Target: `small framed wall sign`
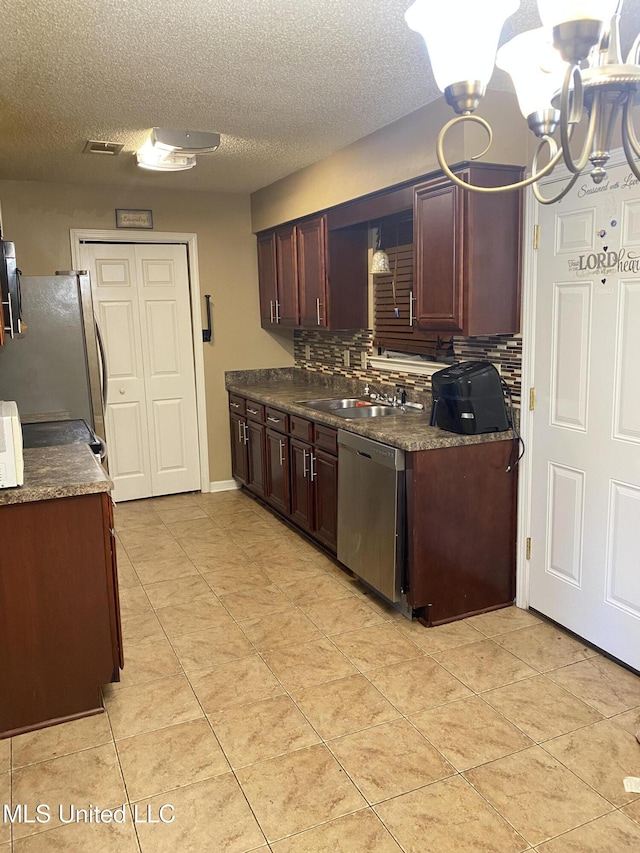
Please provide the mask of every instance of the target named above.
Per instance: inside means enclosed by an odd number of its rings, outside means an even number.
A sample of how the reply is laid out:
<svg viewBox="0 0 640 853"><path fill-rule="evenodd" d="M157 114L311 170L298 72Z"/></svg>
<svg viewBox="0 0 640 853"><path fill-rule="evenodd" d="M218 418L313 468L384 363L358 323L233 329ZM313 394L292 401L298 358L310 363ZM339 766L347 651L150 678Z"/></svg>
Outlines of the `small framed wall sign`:
<svg viewBox="0 0 640 853"><path fill-rule="evenodd" d="M116 219L116 228L153 229L153 223L152 210L126 209L115 209Z"/></svg>

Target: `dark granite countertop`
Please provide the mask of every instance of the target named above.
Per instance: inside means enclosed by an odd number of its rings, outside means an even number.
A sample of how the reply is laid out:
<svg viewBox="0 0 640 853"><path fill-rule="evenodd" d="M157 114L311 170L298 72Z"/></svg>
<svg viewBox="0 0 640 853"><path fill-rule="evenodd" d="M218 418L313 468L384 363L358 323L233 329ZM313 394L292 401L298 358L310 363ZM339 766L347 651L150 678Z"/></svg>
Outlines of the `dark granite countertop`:
<svg viewBox="0 0 640 853"><path fill-rule="evenodd" d="M12 504L30 502L110 491L114 487L112 482L87 445L81 444L73 444L49 447L24 449L25 472L23 487L0 489L0 506Z"/></svg>
<svg viewBox="0 0 640 853"><path fill-rule="evenodd" d="M316 398L341 396L362 396L364 382L356 383L339 377L327 376L294 368L226 372L224 377L227 390L259 402L317 422L358 434L390 445L406 451L417 451L505 440L514 437L511 431L487 433L475 436L469 436L448 432L430 425L431 397L427 394L416 400L425 406L424 411L409 411L395 415L359 420L351 420L305 407L299 402ZM415 396L408 392L409 399L413 401Z"/></svg>

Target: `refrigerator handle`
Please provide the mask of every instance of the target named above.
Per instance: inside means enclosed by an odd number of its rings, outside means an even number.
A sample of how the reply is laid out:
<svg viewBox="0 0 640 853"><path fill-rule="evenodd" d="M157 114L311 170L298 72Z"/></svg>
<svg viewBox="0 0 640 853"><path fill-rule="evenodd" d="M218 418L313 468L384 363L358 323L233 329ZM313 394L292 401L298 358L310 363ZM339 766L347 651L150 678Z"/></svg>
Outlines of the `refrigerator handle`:
<svg viewBox="0 0 640 853"><path fill-rule="evenodd" d="M106 410L108 391L108 382L106 356L103 340L97 321L94 316L94 322L101 364L102 380L102 396L103 410Z"/></svg>

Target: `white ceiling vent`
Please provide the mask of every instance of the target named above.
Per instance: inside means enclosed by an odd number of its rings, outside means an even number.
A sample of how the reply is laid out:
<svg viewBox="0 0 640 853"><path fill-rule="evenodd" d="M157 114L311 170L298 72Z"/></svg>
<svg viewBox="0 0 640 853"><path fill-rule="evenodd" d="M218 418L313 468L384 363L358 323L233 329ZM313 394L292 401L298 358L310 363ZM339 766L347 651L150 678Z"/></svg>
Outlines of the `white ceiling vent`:
<svg viewBox="0 0 640 853"><path fill-rule="evenodd" d="M113 156L120 154L124 146L123 143L117 143L105 141L91 140L87 140L82 153L114 155Z"/></svg>

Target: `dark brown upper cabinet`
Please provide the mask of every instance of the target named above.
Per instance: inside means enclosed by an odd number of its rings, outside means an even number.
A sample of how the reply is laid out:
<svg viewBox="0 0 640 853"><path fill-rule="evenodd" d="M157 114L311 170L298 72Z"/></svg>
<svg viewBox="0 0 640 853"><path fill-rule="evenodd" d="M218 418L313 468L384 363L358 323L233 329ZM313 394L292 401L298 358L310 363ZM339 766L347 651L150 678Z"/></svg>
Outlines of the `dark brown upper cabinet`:
<svg viewBox="0 0 640 853"><path fill-rule="evenodd" d="M444 176L437 176L414 187L414 291L415 303L413 321L418 329L468 336L512 334L519 332L522 225L522 191L482 194L463 190ZM465 181L485 187L501 186L520 180L524 171L518 167L472 164L457 172Z"/></svg>
<svg viewBox="0 0 640 853"><path fill-rule="evenodd" d="M297 225L298 285L300 315L300 326L305 327L326 327L327 292L326 245L326 218L325 216L302 222Z"/></svg>
<svg viewBox="0 0 640 853"><path fill-rule="evenodd" d="M326 214L294 223L258 235L258 263L262 327L273 329L280 327L347 329L365 328L367 324L367 223L328 231Z"/></svg>
<svg viewBox="0 0 640 853"><path fill-rule="evenodd" d="M261 323L263 327L276 322L276 312L278 296L277 287L276 242L276 233L272 231L258 235L257 242Z"/></svg>

